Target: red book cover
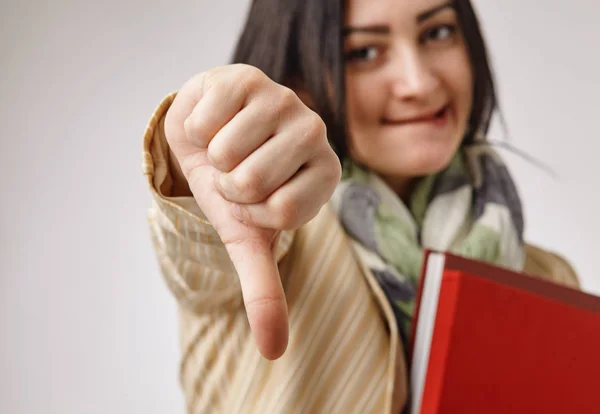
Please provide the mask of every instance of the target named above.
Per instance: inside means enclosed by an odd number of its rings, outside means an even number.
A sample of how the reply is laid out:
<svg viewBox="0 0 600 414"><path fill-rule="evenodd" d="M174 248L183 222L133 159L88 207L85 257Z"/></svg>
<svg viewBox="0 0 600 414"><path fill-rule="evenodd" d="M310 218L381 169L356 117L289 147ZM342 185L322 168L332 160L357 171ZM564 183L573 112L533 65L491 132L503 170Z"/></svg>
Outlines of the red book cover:
<svg viewBox="0 0 600 414"><path fill-rule="evenodd" d="M547 413L565 414L582 413L600 413L600 298L535 277L452 255L428 252L419 290L411 348L412 413L426 414L443 413L510 413L514 414Z"/></svg>

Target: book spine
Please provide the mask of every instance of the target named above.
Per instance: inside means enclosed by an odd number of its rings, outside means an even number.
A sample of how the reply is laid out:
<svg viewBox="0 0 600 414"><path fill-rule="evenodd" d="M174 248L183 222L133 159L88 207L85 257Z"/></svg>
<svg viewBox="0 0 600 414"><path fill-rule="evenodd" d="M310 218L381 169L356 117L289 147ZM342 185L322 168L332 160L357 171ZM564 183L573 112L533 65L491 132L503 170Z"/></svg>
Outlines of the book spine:
<svg viewBox="0 0 600 414"><path fill-rule="evenodd" d="M447 359L450 351L451 337L457 309L459 293L462 279L461 272L449 270L445 270L443 276L437 310L430 351L420 413L423 414L436 414L440 413L442 397L444 390L445 372Z"/></svg>

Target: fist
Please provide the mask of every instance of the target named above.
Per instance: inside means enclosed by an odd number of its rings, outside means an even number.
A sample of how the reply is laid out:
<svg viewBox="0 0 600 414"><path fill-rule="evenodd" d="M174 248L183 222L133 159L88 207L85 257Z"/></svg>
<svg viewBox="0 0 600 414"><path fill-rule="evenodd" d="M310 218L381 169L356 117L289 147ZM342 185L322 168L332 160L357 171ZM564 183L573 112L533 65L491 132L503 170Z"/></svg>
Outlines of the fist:
<svg viewBox="0 0 600 414"><path fill-rule="evenodd" d="M259 350L267 359L276 359L286 350L288 338L288 322L287 307L274 253L280 231L300 227L313 218L332 195L341 175L341 168L337 157L327 141L326 128L320 117L305 105L292 90L274 82L258 69L245 65L229 65L202 73L192 78L181 88L165 118L165 134L180 176L186 180L196 201L223 241L239 276L249 323Z"/></svg>

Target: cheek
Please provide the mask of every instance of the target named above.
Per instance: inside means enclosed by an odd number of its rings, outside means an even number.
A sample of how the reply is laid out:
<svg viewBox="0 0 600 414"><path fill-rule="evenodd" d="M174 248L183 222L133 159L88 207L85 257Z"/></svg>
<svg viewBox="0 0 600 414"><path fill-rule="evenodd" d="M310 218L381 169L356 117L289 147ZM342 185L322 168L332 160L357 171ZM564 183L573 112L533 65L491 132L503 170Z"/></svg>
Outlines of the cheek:
<svg viewBox="0 0 600 414"><path fill-rule="evenodd" d="M438 69L443 75L446 85L450 89L457 104L457 109L461 118L465 120L469 117L471 111L473 96L473 77L472 70L466 48L456 49L453 54L444 60L444 65Z"/></svg>
<svg viewBox="0 0 600 414"><path fill-rule="evenodd" d="M351 75L347 76L346 91L346 98L347 116L350 140L353 146L359 146L379 125L380 118L385 104L386 95L384 90L378 86L375 78L362 74L360 75Z"/></svg>

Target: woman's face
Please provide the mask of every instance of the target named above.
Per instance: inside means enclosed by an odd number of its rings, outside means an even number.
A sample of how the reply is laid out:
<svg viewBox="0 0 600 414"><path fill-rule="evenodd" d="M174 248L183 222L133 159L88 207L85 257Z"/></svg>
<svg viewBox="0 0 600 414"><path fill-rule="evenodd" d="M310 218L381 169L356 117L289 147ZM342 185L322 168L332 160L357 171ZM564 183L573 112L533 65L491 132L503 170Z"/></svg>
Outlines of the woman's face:
<svg viewBox="0 0 600 414"><path fill-rule="evenodd" d="M456 13L449 2L442 0L347 0L345 15L345 39L347 106L350 154L353 159L377 172L399 193L403 191L412 178L437 172L443 169L449 164L465 133L472 106L473 80L467 49L459 27Z"/></svg>

